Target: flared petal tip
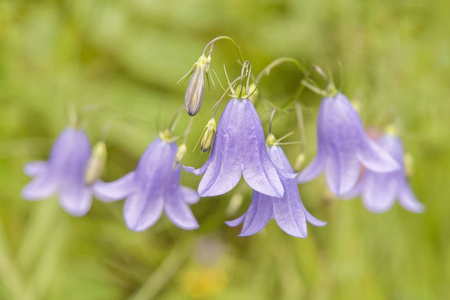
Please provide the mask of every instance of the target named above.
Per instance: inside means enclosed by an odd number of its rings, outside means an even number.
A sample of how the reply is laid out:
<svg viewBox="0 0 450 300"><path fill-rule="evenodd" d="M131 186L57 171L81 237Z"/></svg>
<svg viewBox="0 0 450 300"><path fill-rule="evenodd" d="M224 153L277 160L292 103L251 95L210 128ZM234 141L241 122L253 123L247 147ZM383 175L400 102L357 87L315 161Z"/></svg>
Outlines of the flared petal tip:
<svg viewBox="0 0 450 300"><path fill-rule="evenodd" d="M323 227L327 225L327 222L316 219L315 219L313 223L310 219L307 219L309 223L315 226L319 227Z"/></svg>
<svg viewBox="0 0 450 300"><path fill-rule="evenodd" d="M296 230L284 230L286 229L280 226L281 229L286 233L294 237L306 239L307 237L307 231L303 232L301 232L303 231L298 229Z"/></svg>
<svg viewBox="0 0 450 300"><path fill-rule="evenodd" d="M65 209L66 212L75 217L82 217L86 215L88 213L89 209L87 210L71 210Z"/></svg>
<svg viewBox="0 0 450 300"><path fill-rule="evenodd" d="M181 224L174 224L178 227L184 230L195 230L199 228L199 225L197 221L195 220L189 223Z"/></svg>
<svg viewBox="0 0 450 300"><path fill-rule="evenodd" d="M185 166L183 165L184 170L187 172L197 175L201 175L203 174L205 170L202 170L202 168L198 169L193 168L195 167Z"/></svg>
<svg viewBox="0 0 450 300"><path fill-rule="evenodd" d="M30 162L24 165L23 170L24 173L29 177L34 177L39 175L43 173L46 169L47 163L42 161L32 161L34 162Z"/></svg>
<svg viewBox="0 0 450 300"><path fill-rule="evenodd" d="M29 201L37 201L45 199L41 197L35 193L31 191L30 190L26 185L22 190L21 193L21 197L26 200Z"/></svg>
<svg viewBox="0 0 450 300"><path fill-rule="evenodd" d="M344 198L346 194L347 195L352 191L353 187L334 187L329 185L329 188L331 192L335 195L340 198Z"/></svg>
<svg viewBox="0 0 450 300"><path fill-rule="evenodd" d="M200 199L200 195L194 190L190 188L184 186L180 186L180 188L184 201L188 204L196 204Z"/></svg>
<svg viewBox="0 0 450 300"><path fill-rule="evenodd" d="M385 173L397 171L401 169L400 164L386 151L374 142L370 140L366 139L366 140L362 147L357 151L357 155L361 163L368 169L375 172L381 173Z"/></svg>
<svg viewBox="0 0 450 300"><path fill-rule="evenodd" d="M243 221L245 216L245 214L241 216L236 219L228 221L225 221L225 224L230 227L236 227L240 225Z"/></svg>
<svg viewBox="0 0 450 300"><path fill-rule="evenodd" d="M253 231L246 230L248 231L243 231L237 236L240 237L248 237L253 235L259 232L260 231L256 231L252 230Z"/></svg>
<svg viewBox="0 0 450 300"><path fill-rule="evenodd" d="M381 214L387 212L393 206L381 206L365 205L367 210L373 213Z"/></svg>
<svg viewBox="0 0 450 300"><path fill-rule="evenodd" d="M294 179L298 178L299 173L292 172L288 172L278 169L277 170L281 176L287 179Z"/></svg>
<svg viewBox="0 0 450 300"><path fill-rule="evenodd" d="M230 185L220 184L215 184L207 188L203 187L201 182L198 188L198 193L200 197L212 197L222 195L228 192L234 188L235 184Z"/></svg>
<svg viewBox="0 0 450 300"><path fill-rule="evenodd" d="M154 225L152 224L147 224L130 220L125 219L126 226L132 231L137 232L141 232L146 230L152 226Z"/></svg>
<svg viewBox="0 0 450 300"><path fill-rule="evenodd" d="M426 209L425 205L424 205L420 203L416 203L414 206L410 206L406 208L404 209L406 209L410 212L415 213L424 213Z"/></svg>
<svg viewBox="0 0 450 300"><path fill-rule="evenodd" d="M90 209L90 205L88 206L81 206L69 205L61 203L61 206L66 212L75 217L82 217L86 215L89 211Z"/></svg>
<svg viewBox="0 0 450 300"><path fill-rule="evenodd" d="M277 188L279 189L274 188L271 190L260 191L256 190L259 192L260 192L265 195L277 198L283 198L285 193L284 188Z"/></svg>

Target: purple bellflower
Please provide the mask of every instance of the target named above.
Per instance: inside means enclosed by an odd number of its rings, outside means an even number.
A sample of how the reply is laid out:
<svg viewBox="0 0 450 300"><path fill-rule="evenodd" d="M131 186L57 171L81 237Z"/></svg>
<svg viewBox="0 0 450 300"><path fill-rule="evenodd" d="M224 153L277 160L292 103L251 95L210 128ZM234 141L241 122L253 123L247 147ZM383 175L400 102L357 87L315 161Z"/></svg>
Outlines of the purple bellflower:
<svg viewBox="0 0 450 300"><path fill-rule="evenodd" d="M385 151L375 143L368 138L364 130L360 117L347 98L341 92L332 97L324 97L322 101L319 113L317 126L318 144L318 153L314 159L300 174L297 178L299 184L316 178L323 170L325 172L326 180L328 186L335 195L342 195L350 191L355 185L360 175L361 164L366 168L373 171L381 173L394 171L400 168L399 164Z"/></svg>
<svg viewBox="0 0 450 300"><path fill-rule="evenodd" d="M249 208L243 215L234 220L226 222L226 224L233 227L237 226L243 222L243 227L240 236L247 236L252 235L262 230L267 224L271 218L275 219L280 228L288 234L297 237L306 238L307 234L307 221L316 226L324 226L326 223L315 218L307 211L303 205L299 195L297 182L295 178L286 178L280 175L281 181L285 191L283 198L272 197L261 193L257 191L253 192L252 200ZM294 172L288 160L280 146L273 145L266 148L273 162L282 170L286 172Z"/></svg>
<svg viewBox="0 0 450 300"><path fill-rule="evenodd" d="M205 174L200 183L198 189L200 196L214 196L223 194L229 191L236 186L243 174L245 181L255 190L266 195L277 197L282 197L284 194L284 189L280 179L276 168L270 159L266 149L263 129L258 115L252 103L249 99L240 99L231 98L223 112L219 121L215 138L211 154L206 163L199 169L194 170L192 167L185 167L186 171L193 173L197 175ZM294 173L289 174L282 171L284 177L296 177Z"/></svg>
<svg viewBox="0 0 450 300"><path fill-rule="evenodd" d="M417 200L408 183L405 172L404 158L404 151L402 143L398 136L391 134L386 134L377 140L377 144L388 152L401 166L400 170L394 171L387 173L381 173L370 170L365 170L358 184L348 193L343 197L348 199L361 195L364 204L367 209L372 212L381 213L390 209L398 197L400 205L410 212L420 213L424 211L424 206Z"/></svg>
<svg viewBox="0 0 450 300"><path fill-rule="evenodd" d="M84 130L68 127L57 138L52 148L48 161L37 161L26 164L24 169L25 173L34 179L22 189L22 197L27 200L41 200L49 197L55 194L59 194L59 202L63 209L74 216L83 216L89 211L92 201L92 195L91 188L85 183L85 170L89 159L91 155L91 145L88 137Z"/></svg>
<svg viewBox="0 0 450 300"><path fill-rule="evenodd" d="M174 162L177 151L177 144L161 134L161 137L154 140L146 150L140 160L136 170L113 182L107 183L99 181L93 185L94 194L99 199L106 202L118 200L126 198L124 206L124 218L127 225L132 231L142 231L147 229L153 225L160 217L164 210L171 221L177 226L183 229L190 230L198 228L198 224L189 207L189 204L195 204L199 199L197 192L189 188L180 185L181 168L179 165L174 168Z"/></svg>

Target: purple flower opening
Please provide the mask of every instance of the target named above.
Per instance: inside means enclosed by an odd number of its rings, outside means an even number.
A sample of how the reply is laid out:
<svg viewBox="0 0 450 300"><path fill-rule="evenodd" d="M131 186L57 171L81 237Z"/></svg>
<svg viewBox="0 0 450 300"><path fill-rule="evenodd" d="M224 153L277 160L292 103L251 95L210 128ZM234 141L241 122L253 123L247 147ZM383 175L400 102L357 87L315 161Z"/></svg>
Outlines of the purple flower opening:
<svg viewBox="0 0 450 300"><path fill-rule="evenodd" d="M192 167L184 167L186 171L199 175L204 174L198 188L199 196L214 196L223 194L229 191L236 186L243 174L245 181L255 190L266 195L277 197L283 197L284 191L277 170L270 159L265 146L265 141L263 129L258 115L253 105L249 99L240 100L232 98L228 103L222 114L218 124L217 131L211 154L206 163L199 169L194 170ZM284 174L291 177L297 175L293 174Z"/></svg>
<svg viewBox="0 0 450 300"><path fill-rule="evenodd" d="M401 206L410 212L419 213L423 212L425 208L416 198L408 183L405 173L403 159L404 151L402 143L398 136L390 134L382 136L376 143L388 152L401 166L400 170L387 173L381 173L369 170L365 171L359 183L348 193L343 198L353 198L360 195L366 208L370 211L380 213L387 211L392 207L397 198Z"/></svg>
<svg viewBox="0 0 450 300"><path fill-rule="evenodd" d="M226 222L227 225L234 227L244 222L240 236L247 236L252 235L262 230L273 217L281 229L292 236L306 238L307 234L307 228L306 221L316 226L324 226L326 223L315 218L307 211L303 205L299 195L296 179L292 178L285 178L280 174L281 181L285 191L283 198L273 197L254 191L250 206L246 212L241 216L234 220ZM269 146L267 149L272 160L280 169L286 172L294 172L281 147L277 146Z"/></svg>
<svg viewBox="0 0 450 300"><path fill-rule="evenodd" d="M316 156L312 162L302 171L298 177L298 183L303 183L311 180L318 176L323 170L325 172L327 185L334 194L339 195L343 195L352 189L355 185L359 177L361 168L360 163L366 168L373 171L381 173L389 172L400 169L399 164L385 151L375 143L368 138L364 130L360 117L346 97L346 96L339 92L335 97L324 97L322 101L319 113L317 126L318 144L318 151Z"/></svg>
<svg viewBox="0 0 450 300"><path fill-rule="evenodd" d="M199 198L197 192L191 189L180 185L181 166L178 166L173 170L174 159L177 151L177 147L176 143L167 141L157 138L151 143L142 156L139 162L136 170L113 182L107 183L99 181L93 185L94 194L100 200L108 202L126 198L124 206L124 218L127 225L132 231L143 231L155 224L162 214L163 210L171 221L177 226L183 229L190 230L198 228L198 224L188 205L198 202Z"/></svg>
<svg viewBox="0 0 450 300"><path fill-rule="evenodd" d="M24 167L24 173L34 179L22 189L22 197L27 200L41 200L50 197L55 194L59 194L59 201L63 209L74 216L83 216L89 211L92 201L92 195L90 187L85 182L85 169L91 154L91 145L87 135L84 130L72 128L68 127L57 138L52 148L48 161L37 161L29 163Z"/></svg>

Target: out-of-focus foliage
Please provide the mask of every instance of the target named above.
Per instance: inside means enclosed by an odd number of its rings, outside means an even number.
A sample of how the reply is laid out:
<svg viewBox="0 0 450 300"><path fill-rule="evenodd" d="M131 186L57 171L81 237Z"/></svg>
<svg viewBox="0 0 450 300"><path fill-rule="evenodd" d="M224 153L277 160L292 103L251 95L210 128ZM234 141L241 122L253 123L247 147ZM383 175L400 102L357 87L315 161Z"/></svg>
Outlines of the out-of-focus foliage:
<svg viewBox="0 0 450 300"><path fill-rule="evenodd" d="M1 0L0 8L0 299L360 299L448 299L450 276L450 206L449 202L450 130L446 121L450 112L450 39L449 2L417 0L386 1L330 0L325 1L265 0L193 0L139 0L117 1L108 0L46 1ZM67 110L71 103L81 111L92 142L98 140L104 127L111 127L107 140L108 158L104 180L114 180L135 168L140 155L160 130L167 126L177 108L183 105L185 86L175 84L187 72L211 38L226 34L236 39L256 73L278 56L293 56L309 66L314 63L331 68L343 91L353 100L359 100L365 125L383 126L393 120L401 124L405 146L414 158L415 165L411 185L427 209L425 214L415 215L396 206L387 213L375 214L366 211L360 201L338 201L329 197L322 179L300 186L303 203L312 214L329 223L324 229L310 226L307 240L297 239L282 232L273 221L262 233L248 238L237 238L240 228L229 228L223 223L243 212L249 204L251 192L244 184L222 197L203 199L192 209L201 226L197 231L182 231L164 217L154 226L141 234L127 230L122 217L122 202L107 204L96 201L88 215L82 218L71 217L59 208L56 199L31 203L20 199L20 190L28 180L21 170L26 161L46 158L54 138L68 124ZM261 94L274 103L281 104L290 97L297 87L300 75L292 66L282 65L261 82ZM211 107L220 96L211 88L194 123L184 164L200 166L208 156L191 151L212 113ZM320 97L306 91L301 97L305 112L307 161L313 157L315 149L315 120ZM212 66L223 80L222 63L227 62L228 72L237 77L239 70L235 48L225 42L218 42L214 49ZM295 130L295 114L280 115L274 120L274 132L278 137ZM244 194L244 202L237 212L227 213L228 202L237 190ZM200 179L190 174L183 174L182 183L195 188ZM293 163L298 151L298 144L283 147ZM181 136L189 118L183 114L176 132ZM263 117L264 106L258 108Z"/></svg>

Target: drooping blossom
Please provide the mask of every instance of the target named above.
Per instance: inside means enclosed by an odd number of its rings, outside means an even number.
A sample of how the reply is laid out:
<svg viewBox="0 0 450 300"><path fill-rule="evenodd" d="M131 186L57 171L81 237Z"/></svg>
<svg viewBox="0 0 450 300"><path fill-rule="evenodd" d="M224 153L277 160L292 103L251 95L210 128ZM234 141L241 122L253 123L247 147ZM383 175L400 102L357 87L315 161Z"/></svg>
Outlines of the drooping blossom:
<svg viewBox="0 0 450 300"><path fill-rule="evenodd" d="M298 177L298 182L301 183L309 181L315 178L324 170L327 184L332 192L337 195L342 195L346 193L355 186L360 174L361 164L366 168L373 171L381 173L391 172L400 168L399 164L384 150L368 138L364 130L360 117L347 98L341 92L332 97L324 97L321 104L317 123L318 151L316 156L312 162L302 171Z"/></svg>
<svg viewBox="0 0 450 300"><path fill-rule="evenodd" d="M27 175L34 179L22 189L22 197L27 200L41 200L49 197L55 194L58 194L60 204L64 210L74 216L83 216L89 211L92 201L92 195L91 188L85 183L85 171L89 159L91 155L91 145L88 137L84 130L68 127L57 138L52 148L48 161L37 161L29 163L25 166L24 170Z"/></svg>
<svg viewBox="0 0 450 300"><path fill-rule="evenodd" d="M226 224L233 227L243 223L243 227L240 236L247 236L252 235L262 230L273 217L281 229L292 236L306 238L307 234L307 221L316 226L324 226L326 223L315 218L306 210L300 198L298 190L298 186L295 178L287 178L280 176L285 192L282 198L273 197L254 191L250 206L244 214L235 220L226 222ZM273 145L266 148L273 162L280 169L286 172L294 172L288 160L280 146Z"/></svg>
<svg viewBox="0 0 450 300"><path fill-rule="evenodd" d="M127 225L132 231L142 231L154 225L161 215L164 210L169 219L177 226L183 229L190 230L198 228L198 224L189 207L189 204L195 204L199 199L197 192L189 188L180 185L181 166L176 165L174 169L174 162L177 151L177 144L169 139L163 137L157 138L151 143L142 156L139 162L136 170L113 182L107 183L99 181L93 185L94 193L97 198L105 202L118 200L126 198L124 205L124 218Z"/></svg>
<svg viewBox="0 0 450 300"><path fill-rule="evenodd" d="M398 162L401 167L399 170L386 173L381 173L370 170L365 170L358 184L348 193L343 197L348 198L352 198L360 195L366 208L370 211L380 213L387 211L391 208L397 198L402 207L411 212L419 213L424 211L424 206L416 198L408 183L405 172L404 155L404 151L402 143L399 137L393 134L386 134L377 140L377 144L389 153Z"/></svg>
<svg viewBox="0 0 450 300"><path fill-rule="evenodd" d="M199 196L214 196L223 194L229 191L236 186L243 174L245 181L255 190L266 195L277 197L282 197L284 193L284 189L281 183L277 170L271 160L266 150L264 134L260 119L252 103L249 99L242 99L242 100L231 98L223 112L217 127L217 132L215 137L211 154L206 163L199 169L195 170L191 167L185 167L186 171L199 175L204 174L198 188ZM291 177L295 177L294 173L288 174L284 174L284 176Z"/></svg>

